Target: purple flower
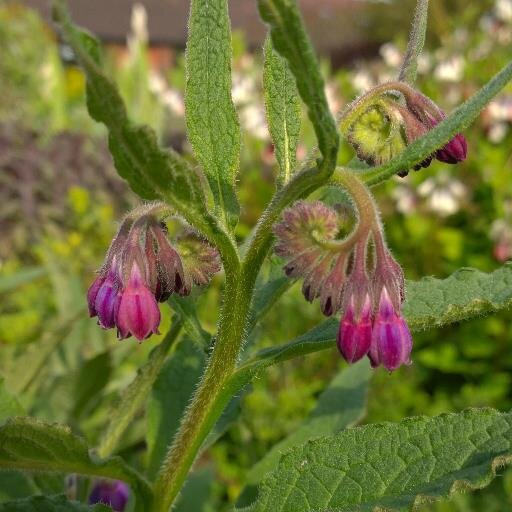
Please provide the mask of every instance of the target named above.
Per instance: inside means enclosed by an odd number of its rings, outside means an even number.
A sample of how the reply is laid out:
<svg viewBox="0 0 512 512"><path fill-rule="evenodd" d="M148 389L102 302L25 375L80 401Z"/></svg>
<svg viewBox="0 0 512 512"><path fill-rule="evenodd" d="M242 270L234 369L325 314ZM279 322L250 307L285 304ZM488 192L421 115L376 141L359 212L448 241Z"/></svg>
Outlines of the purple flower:
<svg viewBox="0 0 512 512"><path fill-rule="evenodd" d="M452 139L442 148L436 152L436 157L439 161L450 164L455 164L465 160L467 156L467 142L464 136L459 133Z"/></svg>
<svg viewBox="0 0 512 512"><path fill-rule="evenodd" d="M349 305L346 308L339 327L337 338L337 346L345 360L349 363L353 363L361 359L367 354L370 348L372 337L372 315L370 298L367 293L359 313L356 309L354 302L354 297L352 294Z"/></svg>
<svg viewBox="0 0 512 512"><path fill-rule="evenodd" d="M90 286L87 293L87 297L89 313L90 317L93 317L97 315L97 312L95 307L95 303L98 292L105 280L106 277L98 276L93 282Z"/></svg>
<svg viewBox="0 0 512 512"><path fill-rule="evenodd" d="M117 327L119 337L123 339L133 335L140 341L159 331L160 313L157 302L166 301L172 293L189 295L193 284L206 284L214 273L220 270L220 258L217 250L209 245L197 235L187 230L185 239L188 243L175 249L168 240L166 225L153 215L150 208L145 207L143 213L136 218L132 214L123 222L108 251L105 261L88 291L87 296L90 316L98 316L98 324L105 329Z"/></svg>
<svg viewBox="0 0 512 512"><path fill-rule="evenodd" d="M412 348L412 338L407 324L399 312L396 311L387 289L384 285L380 297L378 311L373 324L373 330L369 355L372 367L384 366L389 372L398 369L402 364L411 364L410 355Z"/></svg>
<svg viewBox="0 0 512 512"><path fill-rule="evenodd" d="M103 480L96 483L89 497L89 504L97 504L99 503L110 506L115 512L124 512L127 503L129 498L129 488L123 481L111 481Z"/></svg>
<svg viewBox="0 0 512 512"><path fill-rule="evenodd" d="M115 326L117 309L119 305L119 281L113 269L110 269L98 290L95 298L94 307L96 313L98 317L98 324L105 329L109 329Z"/></svg>
<svg viewBox="0 0 512 512"><path fill-rule="evenodd" d="M120 340L133 335L140 341L144 340L152 334L159 334L158 328L160 321L160 313L157 302L154 295L147 286L143 278L140 270L135 260L132 265L132 269L127 283L121 294L116 319Z"/></svg>

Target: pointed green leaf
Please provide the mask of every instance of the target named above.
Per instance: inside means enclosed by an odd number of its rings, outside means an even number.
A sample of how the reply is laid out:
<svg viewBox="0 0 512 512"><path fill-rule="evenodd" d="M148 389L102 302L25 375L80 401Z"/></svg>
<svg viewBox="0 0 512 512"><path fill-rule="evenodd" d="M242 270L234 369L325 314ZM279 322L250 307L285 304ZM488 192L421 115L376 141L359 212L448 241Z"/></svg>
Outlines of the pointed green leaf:
<svg viewBox="0 0 512 512"><path fill-rule="evenodd" d="M279 187L283 186L289 181L296 166L296 151L301 123L299 98L294 77L290 70L286 60L273 49L271 39L267 38L265 46L264 78L263 76L267 120L274 147L279 170L277 182Z"/></svg>
<svg viewBox="0 0 512 512"><path fill-rule="evenodd" d="M512 462L512 414L483 409L429 418L423 417L409 418L399 423L374 424L347 430L334 436L321 438L291 449L282 456L276 470L265 477L260 487L258 500L249 510L253 512L308 512L328 510L334 512L370 512L378 510L395 511L408 510L421 503L462 490L481 488L489 484L495 475L496 468Z"/></svg>
<svg viewBox="0 0 512 512"><path fill-rule="evenodd" d="M319 70L318 62L306 31L295 0L258 0L259 11L262 19L270 25L272 41L275 49L287 60L290 69L295 77L298 90L301 97L308 108L308 114L315 130L320 151L324 158L327 170L330 172L336 161L339 141L336 125L327 103L324 90L324 82Z"/></svg>
<svg viewBox="0 0 512 512"><path fill-rule="evenodd" d="M405 57L399 73L399 80L405 81L412 85L415 81L417 72L417 61L422 51L424 45L428 19L428 0L417 0L417 2Z"/></svg>
<svg viewBox="0 0 512 512"><path fill-rule="evenodd" d="M186 70L187 76L185 94L186 118L188 135L196 156L205 171L221 216L225 218L227 226L236 224L239 208L235 190L235 180L239 162L240 144L240 133L238 120L231 96L231 59L232 55L230 25L227 0L191 0L189 31L186 54Z"/></svg>
<svg viewBox="0 0 512 512"><path fill-rule="evenodd" d="M173 353L164 366L155 382L149 399L147 415L148 472L152 477L156 474L171 442L179 426L185 410L189 403L192 395L202 374L206 360L206 353L197 349L197 346L185 335L177 344Z"/></svg>
<svg viewBox="0 0 512 512"><path fill-rule="evenodd" d="M106 75L101 66L101 53L99 43L89 34L79 29L72 24L63 0L54 0L54 17L59 24L66 40L72 48L87 78L87 105L91 117L107 126L109 133L109 148L113 156L115 165L120 175L127 180L132 189L144 199L162 199L170 204L193 225L201 231L205 232L204 219L207 214L201 174L173 150L162 150L158 145L154 131L146 126L136 126L129 121L123 101L114 83Z"/></svg>
<svg viewBox="0 0 512 512"><path fill-rule="evenodd" d="M151 499L151 492L148 484L137 472L125 464L121 458L113 457L103 460L91 455L84 440L72 433L70 429L60 425L47 423L31 418L15 418L7 421L0 429L0 469L13 469L31 472L40 471L70 473L75 473L92 476L98 476L122 480L128 483L137 497L144 503L148 503Z"/></svg>
<svg viewBox="0 0 512 512"><path fill-rule="evenodd" d="M105 505L99 504L93 506L89 506L85 504L74 501L68 501L65 496L35 496L11 502L0 504L0 512L112 512L111 508Z"/></svg>
<svg viewBox="0 0 512 512"><path fill-rule="evenodd" d="M509 263L491 273L486 273L470 268L461 268L446 279L427 277L416 282L408 281L406 287L406 300L403 306L403 312L412 331L416 331L445 325L512 307L512 263ZM247 382L266 367L291 358L333 347L340 321L335 318L329 318L306 333L286 344L265 349L240 367L233 379Z"/></svg>
<svg viewBox="0 0 512 512"><path fill-rule="evenodd" d="M363 360L354 365L345 368L337 374L319 397L316 407L302 424L288 436L274 446L247 474L246 481L250 486L256 484L270 471L276 468L282 453L295 446L299 446L307 441L321 437L335 434L356 423L362 419L365 413L367 394L371 375L370 366L367 360ZM252 493L250 488L244 492L248 496Z"/></svg>
<svg viewBox="0 0 512 512"><path fill-rule="evenodd" d="M510 62L483 87L469 99L455 110L444 120L426 134L412 142L400 155L383 165L360 172L362 179L369 185L375 185L404 169L410 169L415 165L421 162L445 144L456 134L464 130L479 116L480 112L507 84L512 78L512 62Z"/></svg>

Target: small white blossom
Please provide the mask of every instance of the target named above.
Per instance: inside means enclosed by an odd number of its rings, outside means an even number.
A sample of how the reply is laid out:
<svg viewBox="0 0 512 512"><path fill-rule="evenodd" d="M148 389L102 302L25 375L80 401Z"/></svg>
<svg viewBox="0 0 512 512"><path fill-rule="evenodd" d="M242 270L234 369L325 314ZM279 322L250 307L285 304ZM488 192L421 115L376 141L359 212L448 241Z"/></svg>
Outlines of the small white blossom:
<svg viewBox="0 0 512 512"><path fill-rule="evenodd" d="M434 212L443 217L451 215L459 211L461 204L467 195L467 189L463 183L458 180L453 178L446 172L442 172L436 177L431 177L424 181L418 188L419 195L425 198L429 209Z"/></svg>
<svg viewBox="0 0 512 512"><path fill-rule="evenodd" d="M512 22L512 0L497 0L495 6L495 11L497 18L504 22Z"/></svg>
<svg viewBox="0 0 512 512"><path fill-rule="evenodd" d="M439 80L450 82L457 82L462 79L465 65L464 59L460 56L454 56L438 64L435 69L434 72L435 77Z"/></svg>
<svg viewBox="0 0 512 512"><path fill-rule="evenodd" d="M397 46L392 43L386 43L381 46L379 52L383 59L385 63L389 66L393 68L398 68L402 64L403 56Z"/></svg>

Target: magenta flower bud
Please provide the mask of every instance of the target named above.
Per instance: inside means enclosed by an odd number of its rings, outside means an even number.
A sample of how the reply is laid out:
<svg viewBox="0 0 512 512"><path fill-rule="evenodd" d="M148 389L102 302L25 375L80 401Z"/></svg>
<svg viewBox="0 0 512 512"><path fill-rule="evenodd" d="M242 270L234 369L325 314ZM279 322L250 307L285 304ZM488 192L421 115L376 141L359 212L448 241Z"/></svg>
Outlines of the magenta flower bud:
<svg viewBox="0 0 512 512"><path fill-rule="evenodd" d="M386 287L384 287L381 292L378 311L373 324L373 329L369 354L372 367L384 366L390 372L395 370L404 364L408 365L411 364L410 356L412 348L412 338L407 324L399 312L397 313L393 305Z"/></svg>
<svg viewBox="0 0 512 512"><path fill-rule="evenodd" d="M337 345L340 352L344 358L348 363L352 363L356 362L365 356L369 351L372 339L372 314L370 297L366 293L366 297L362 306L361 311L357 315L353 294L341 320L337 336Z"/></svg>
<svg viewBox="0 0 512 512"><path fill-rule="evenodd" d="M89 497L89 505L98 504L103 504L111 507L112 510L116 512L124 512L126 506L129 498L129 488L123 481L111 481L103 480L96 483Z"/></svg>
<svg viewBox="0 0 512 512"><path fill-rule="evenodd" d="M109 329L115 326L116 315L119 304L119 283L114 271L115 270L110 270L97 292L95 299L94 307L95 311L98 316L98 324L105 329Z"/></svg>
<svg viewBox="0 0 512 512"><path fill-rule="evenodd" d="M436 152L436 157L439 161L450 164L455 164L465 160L467 156L467 142L464 136L459 133L449 142L442 148Z"/></svg>
<svg viewBox="0 0 512 512"><path fill-rule="evenodd" d="M140 342L152 334L159 334L158 328L160 321L160 312L154 295L146 285L139 268L135 260L132 264L131 273L127 283L122 292L116 318L116 322L120 339L124 339L133 334Z"/></svg>
<svg viewBox="0 0 512 512"><path fill-rule="evenodd" d="M93 282L90 286L87 293L87 299L90 318L91 317L97 316L97 312L95 307L95 303L98 292L105 280L105 278L99 275Z"/></svg>

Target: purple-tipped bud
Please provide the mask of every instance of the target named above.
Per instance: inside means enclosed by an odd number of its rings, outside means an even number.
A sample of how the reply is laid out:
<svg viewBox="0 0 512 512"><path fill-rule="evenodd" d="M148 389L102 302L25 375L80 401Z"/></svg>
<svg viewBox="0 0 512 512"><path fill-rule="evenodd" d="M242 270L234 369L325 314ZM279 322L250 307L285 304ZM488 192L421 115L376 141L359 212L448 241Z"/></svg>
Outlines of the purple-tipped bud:
<svg viewBox="0 0 512 512"><path fill-rule="evenodd" d="M368 352L370 348L372 337L372 316L370 296L366 293L366 297L358 315L357 313L353 296L352 296L343 316L340 323L337 338L337 345L340 352L344 358L348 363L353 363L364 357Z"/></svg>
<svg viewBox="0 0 512 512"><path fill-rule="evenodd" d="M95 299L94 308L98 318L98 324L105 329L109 329L115 326L117 310L119 303L119 282L114 270L112 268L108 273L98 290Z"/></svg>
<svg viewBox="0 0 512 512"><path fill-rule="evenodd" d="M467 142L464 136L459 133L449 142L442 148L436 152L436 157L439 161L450 164L455 164L465 160L467 156Z"/></svg>
<svg viewBox="0 0 512 512"><path fill-rule="evenodd" d="M378 311L373 324L373 329L369 356L372 367L383 366L389 371L394 371L404 364L411 364L410 356L412 348L412 338L406 322L399 312L397 314L386 287L383 287L380 297Z"/></svg>
<svg viewBox="0 0 512 512"><path fill-rule="evenodd" d="M96 483L89 497L89 503L91 505L100 503L109 506L116 512L124 512L126 506L129 498L129 488L123 481L111 481L103 480Z"/></svg>
<svg viewBox="0 0 512 512"><path fill-rule="evenodd" d="M105 278L99 275L93 282L90 286L87 293L87 299L90 318L91 317L97 316L97 312L95 307L95 303L98 292L105 280Z"/></svg>
<svg viewBox="0 0 512 512"><path fill-rule="evenodd" d="M121 295L116 319L119 335L121 340L133 334L140 342L152 334L158 334L158 328L160 321L160 312L154 295L146 285L142 277L141 272L136 262L133 262L131 273L127 283Z"/></svg>

